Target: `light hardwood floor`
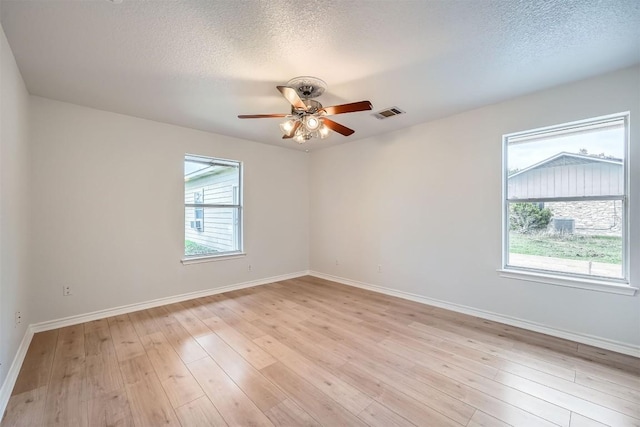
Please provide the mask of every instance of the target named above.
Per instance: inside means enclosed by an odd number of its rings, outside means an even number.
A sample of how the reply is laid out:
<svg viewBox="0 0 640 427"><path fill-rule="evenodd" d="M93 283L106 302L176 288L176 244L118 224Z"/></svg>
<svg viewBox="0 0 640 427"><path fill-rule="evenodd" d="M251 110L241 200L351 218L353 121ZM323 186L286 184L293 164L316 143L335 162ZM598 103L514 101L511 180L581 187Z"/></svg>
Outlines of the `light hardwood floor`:
<svg viewBox="0 0 640 427"><path fill-rule="evenodd" d="M33 338L1 426L279 426L519 426L640 426L640 359L615 353L311 277L305 277L146 310L36 334Z"/></svg>

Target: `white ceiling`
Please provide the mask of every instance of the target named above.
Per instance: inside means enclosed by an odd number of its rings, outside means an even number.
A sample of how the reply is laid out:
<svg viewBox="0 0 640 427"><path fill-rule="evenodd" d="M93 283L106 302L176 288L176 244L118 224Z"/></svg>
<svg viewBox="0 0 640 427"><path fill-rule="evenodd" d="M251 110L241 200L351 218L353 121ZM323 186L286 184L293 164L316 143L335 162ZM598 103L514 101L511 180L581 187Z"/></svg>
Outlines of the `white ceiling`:
<svg viewBox="0 0 640 427"><path fill-rule="evenodd" d="M640 0L417 0L326 0L322 1L254 0L124 0L120 5L104 0L1 0L1 22L30 94L270 144L311 150L384 133L534 91L640 63ZM237 120L237 114L288 113L290 106L274 87L300 75L312 75L327 81L328 89L319 99L325 106L370 99L375 111L396 105L408 114L380 121L367 112L339 115L332 118L356 131L350 138L334 133L325 141L314 140L301 146L290 140L282 141L277 119Z"/></svg>

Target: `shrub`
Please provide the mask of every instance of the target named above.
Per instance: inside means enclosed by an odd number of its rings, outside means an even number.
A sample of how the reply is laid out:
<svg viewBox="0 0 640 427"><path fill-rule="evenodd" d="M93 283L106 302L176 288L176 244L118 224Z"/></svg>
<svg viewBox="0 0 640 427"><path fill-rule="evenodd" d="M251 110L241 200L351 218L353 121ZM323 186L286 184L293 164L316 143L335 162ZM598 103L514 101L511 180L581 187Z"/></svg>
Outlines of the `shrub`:
<svg viewBox="0 0 640 427"><path fill-rule="evenodd" d="M547 227L552 217L552 213L550 209L546 208L540 208L537 204L531 203L512 203L510 207L509 217L511 230L522 233L529 233L533 231L542 230Z"/></svg>

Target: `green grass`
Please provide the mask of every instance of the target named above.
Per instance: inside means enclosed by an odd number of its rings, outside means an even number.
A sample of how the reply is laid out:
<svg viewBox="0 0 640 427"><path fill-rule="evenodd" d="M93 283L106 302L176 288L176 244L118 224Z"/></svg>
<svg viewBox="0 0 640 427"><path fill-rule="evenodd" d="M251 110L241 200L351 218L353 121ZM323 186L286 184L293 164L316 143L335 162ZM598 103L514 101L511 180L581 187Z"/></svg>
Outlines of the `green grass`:
<svg viewBox="0 0 640 427"><path fill-rule="evenodd" d="M185 239L185 256L190 256L207 255L218 252L215 249L202 245L196 243Z"/></svg>
<svg viewBox="0 0 640 427"><path fill-rule="evenodd" d="M608 236L561 235L542 233L523 234L515 232L510 232L509 239L509 249L510 253L545 256L559 258L600 262L604 263L621 264L622 260L622 237Z"/></svg>

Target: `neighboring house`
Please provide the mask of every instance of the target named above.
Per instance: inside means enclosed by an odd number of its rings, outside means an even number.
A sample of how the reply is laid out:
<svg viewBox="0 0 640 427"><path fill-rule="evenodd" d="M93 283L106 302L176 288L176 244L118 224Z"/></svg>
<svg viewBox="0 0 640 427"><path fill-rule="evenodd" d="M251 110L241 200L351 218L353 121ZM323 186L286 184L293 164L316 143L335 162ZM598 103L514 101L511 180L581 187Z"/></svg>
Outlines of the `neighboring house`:
<svg viewBox="0 0 640 427"><path fill-rule="evenodd" d="M237 242L239 238L237 224L239 220L236 208L198 208L186 207L185 212L185 239L221 252L231 251L238 247ZM237 204L239 200L239 185L237 172L230 168L207 168L185 176L185 203L194 204Z"/></svg>
<svg viewBox="0 0 640 427"><path fill-rule="evenodd" d="M558 197L586 197L620 195L624 193L624 168L621 159L599 157L561 152L534 165L510 175L508 181L508 189L510 197L522 199L546 199ZM572 201L559 202L547 201L543 204L553 212L554 224L562 224L558 220L568 219L574 221L575 231L586 234L619 235L621 228L621 214L622 204L620 200L599 200L590 202Z"/></svg>

